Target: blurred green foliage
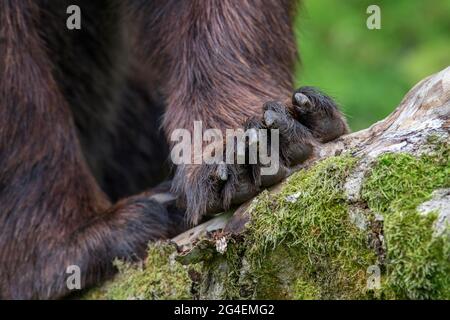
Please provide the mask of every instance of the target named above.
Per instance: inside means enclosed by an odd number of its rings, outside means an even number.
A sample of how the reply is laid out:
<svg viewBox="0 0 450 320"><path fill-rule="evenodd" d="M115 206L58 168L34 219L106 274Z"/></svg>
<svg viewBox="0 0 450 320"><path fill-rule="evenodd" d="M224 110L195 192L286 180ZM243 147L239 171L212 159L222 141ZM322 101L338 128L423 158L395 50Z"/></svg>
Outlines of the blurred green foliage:
<svg viewBox="0 0 450 320"><path fill-rule="evenodd" d="M305 0L296 22L295 27L300 49L301 63L296 72L296 85L316 85L338 100L348 118L353 131L367 127L391 113L411 87L423 78L436 72L450 65L450 1L446 0ZM377 4L381 10L381 30L369 30L366 25L366 21L369 16L366 12L368 5Z"/></svg>

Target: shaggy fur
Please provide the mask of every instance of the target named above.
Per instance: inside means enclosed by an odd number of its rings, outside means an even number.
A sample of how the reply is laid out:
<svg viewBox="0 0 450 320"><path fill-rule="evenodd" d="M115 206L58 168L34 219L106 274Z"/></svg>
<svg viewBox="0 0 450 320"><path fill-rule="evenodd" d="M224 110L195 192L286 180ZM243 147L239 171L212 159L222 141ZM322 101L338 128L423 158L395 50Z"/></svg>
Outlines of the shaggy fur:
<svg viewBox="0 0 450 320"><path fill-rule="evenodd" d="M193 120L202 120L204 128L242 128L248 126L271 128L263 119L269 108L279 121L275 124L287 128L282 136L284 165L303 160L311 153L313 145L346 132L345 122L330 99L315 91L302 91L306 98L299 102L261 107L268 100L285 100L292 92L292 72L296 56L292 25L294 0L169 0L161 1L139 0L0 0L0 299L37 299L60 298L70 294L66 286L66 267L77 264L81 269L82 287L87 288L110 277L115 271L112 262L115 258L131 260L144 257L148 240L168 238L186 227L182 213L158 194L167 193L168 185L147 191L169 176L167 137L177 128L192 129ZM225 168L227 182L217 180L217 168L204 165L187 165L176 168L172 190L178 195L190 221L196 223L207 214L243 201L263 187L279 180L258 177L258 168L231 166ZM77 4L82 9L82 30L66 30L67 6ZM308 110L317 105L318 114ZM322 127L321 117L330 123Z"/></svg>

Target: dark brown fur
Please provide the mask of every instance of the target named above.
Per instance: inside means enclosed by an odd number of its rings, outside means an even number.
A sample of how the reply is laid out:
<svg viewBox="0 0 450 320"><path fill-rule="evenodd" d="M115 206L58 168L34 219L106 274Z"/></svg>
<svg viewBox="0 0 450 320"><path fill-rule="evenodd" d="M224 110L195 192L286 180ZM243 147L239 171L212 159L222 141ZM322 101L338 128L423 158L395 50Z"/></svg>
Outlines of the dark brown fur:
<svg viewBox="0 0 450 320"><path fill-rule="evenodd" d="M242 128L249 117L261 117L263 103L269 100L283 100L291 94L293 85L292 72L296 58L296 48L292 27L292 20L295 15L295 1L285 0L223 1L219 0L207 1L200 0L186 1L168 0L163 5L147 6L147 1L139 1L137 8L143 27L136 41L146 44L140 54L152 69L163 75L160 80L166 101L167 109L163 124L168 138L174 129L181 128L192 130L194 121L203 121L203 129L214 128L225 129ZM186 165L177 168L173 188L188 211L188 216L192 222L197 223L208 210L207 206L232 196L224 195L209 180L209 172L216 169L203 165ZM147 39L149 32L153 34L152 40Z"/></svg>
<svg viewBox="0 0 450 320"><path fill-rule="evenodd" d="M193 120L202 120L205 128L239 128L260 121L263 113L262 105L269 100L285 100L292 92L292 74L296 53L291 21L294 14L294 0L169 0L161 1L136 0L125 3L117 0L1 0L0 5L0 298L60 298L70 293L66 286L66 268L70 265L80 265L83 289L107 278L115 272L112 262L115 258L130 259L143 258L148 240L167 238L185 227L180 213L154 196L160 189L141 193L168 177L168 145L159 128L163 127L166 137L176 128L192 129ZM215 169L204 165L177 167L172 188L180 197L190 221L197 222L209 211L218 210L236 202L237 186L242 183L241 168L231 167L228 185L220 186L211 183L211 172ZM345 132L345 123L333 104L316 92L304 92L309 98L327 110L333 132L321 127L319 132L307 123L293 125L285 132L307 148ZM82 31L70 31L65 28L66 8L73 3L82 8ZM296 110L294 104L275 110L289 121L308 112ZM254 191L265 184L245 176ZM314 114L305 118L318 122Z"/></svg>

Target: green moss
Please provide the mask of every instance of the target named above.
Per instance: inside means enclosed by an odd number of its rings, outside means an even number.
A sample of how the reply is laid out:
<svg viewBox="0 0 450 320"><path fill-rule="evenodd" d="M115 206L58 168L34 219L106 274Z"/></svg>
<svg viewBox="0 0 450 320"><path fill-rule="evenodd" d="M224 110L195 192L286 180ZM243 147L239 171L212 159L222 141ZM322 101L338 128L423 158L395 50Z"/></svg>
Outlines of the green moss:
<svg viewBox="0 0 450 320"><path fill-rule="evenodd" d="M148 251L148 257L143 265L130 264L119 261L115 261L119 271L118 276L112 281L101 288L96 290L89 294L89 298L120 300L129 299L141 299L150 300L159 299L163 300L170 299L192 299L192 294L193 282L189 275L189 271L198 271L199 267L194 265L189 267L184 266L175 261L173 257L175 250L172 245L161 243L150 244Z"/></svg>
<svg viewBox="0 0 450 320"><path fill-rule="evenodd" d="M315 252L327 250L327 244L330 237L334 239L341 226L340 221L347 208L342 190L342 184L356 161L349 157L334 157L320 163L310 170L298 172L291 177L280 193L274 196L263 194L252 210L254 221L251 226L252 235L258 244L253 250L259 248L275 247L280 243L288 239L289 245L302 244L310 253L313 246ZM289 201L288 197L294 195L298 199ZM339 225L330 223L330 220L338 221Z"/></svg>
<svg viewBox="0 0 450 320"><path fill-rule="evenodd" d="M442 150L442 153L435 153L418 158L405 153L395 154L386 154L381 156L377 161L363 187L362 195L372 209L378 212L383 213L398 209L405 210L415 210L417 206L430 198L432 192L438 188L445 187L450 185L450 175L449 152Z"/></svg>
<svg viewBox="0 0 450 320"><path fill-rule="evenodd" d="M362 189L362 198L367 201L370 208L384 216L384 231L387 249L387 280L383 289L387 295L399 298L424 299L439 298L450 299L450 240L449 233L445 232L443 236L437 237L433 235L433 225L436 219L436 214L430 214L424 215L417 212L417 206L430 199L434 190L450 186L450 173L449 150L448 146L444 144L439 144L435 152L418 158L407 154L386 154L381 156L373 168Z"/></svg>
<svg viewBox="0 0 450 320"><path fill-rule="evenodd" d="M347 155L324 160L308 170L301 171L293 175L278 195L261 194L251 210L253 220L246 238L246 246L245 258L250 262L252 271L250 273L256 283L254 296L258 298L298 298L302 297L341 298L356 298L365 296L366 269L378 260L367 244L367 233L357 228L350 220L348 207L343 190L343 183L358 160Z"/></svg>
<svg viewBox="0 0 450 320"><path fill-rule="evenodd" d="M449 148L445 144L433 142L437 147L430 154L420 157L404 154L384 154L376 161L365 179L362 190L362 200L358 203L349 203L344 193L344 184L348 175L355 169L358 159L345 155L327 159L306 170L295 173L277 194L261 193L251 207L252 222L242 243L236 243L226 255L214 258L206 263L205 273L216 277L215 283L221 283L219 298L298 299L354 299L449 298L450 282L450 231L439 237L433 236L433 225L437 214L422 215L417 212L417 206L428 200L435 189L449 186ZM368 290L367 286L369 266L379 265L381 272L381 288ZM366 218L365 229L355 225L350 213L356 209ZM383 216L382 222L374 218L379 214ZM374 246L373 235L377 236L378 244Z"/></svg>
<svg viewBox="0 0 450 320"><path fill-rule="evenodd" d="M431 214L427 216L422 216L417 213L397 212L386 218L385 231L388 249L388 285L386 290L391 291L399 298L420 299L450 299L450 237L446 236L442 237L433 237L433 224L436 219L436 214Z"/></svg>

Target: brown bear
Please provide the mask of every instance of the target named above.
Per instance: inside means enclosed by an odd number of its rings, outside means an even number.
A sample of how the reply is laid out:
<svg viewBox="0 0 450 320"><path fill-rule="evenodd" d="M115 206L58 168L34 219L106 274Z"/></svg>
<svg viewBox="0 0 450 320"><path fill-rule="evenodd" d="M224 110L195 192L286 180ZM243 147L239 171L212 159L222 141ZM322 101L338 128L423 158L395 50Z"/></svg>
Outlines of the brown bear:
<svg viewBox="0 0 450 320"><path fill-rule="evenodd" d="M87 288L111 276L115 271L112 261L116 258L132 260L145 256L148 241L168 238L184 229L188 222L197 223L209 213L219 211L246 200L263 188L280 180L283 175L261 176L258 165L226 165L218 176L217 165L170 165L170 134L177 128L192 130L193 121L202 121L204 128L258 128L279 129L282 167L297 164L308 157L316 144L334 139L347 131L347 124L329 97L310 87L298 89L291 100L282 104L292 93L292 76L296 55L292 23L296 10L296 1L286 0L168 0L162 1L140 0L1 0L0 5L0 299L44 299L65 297L71 292L66 283L68 267L74 265L80 268L82 288ZM67 7L77 5L81 11L81 29L69 30L66 25ZM177 207L167 194L169 189L178 197ZM174 172L171 184L161 182L170 178L172 166Z"/></svg>

